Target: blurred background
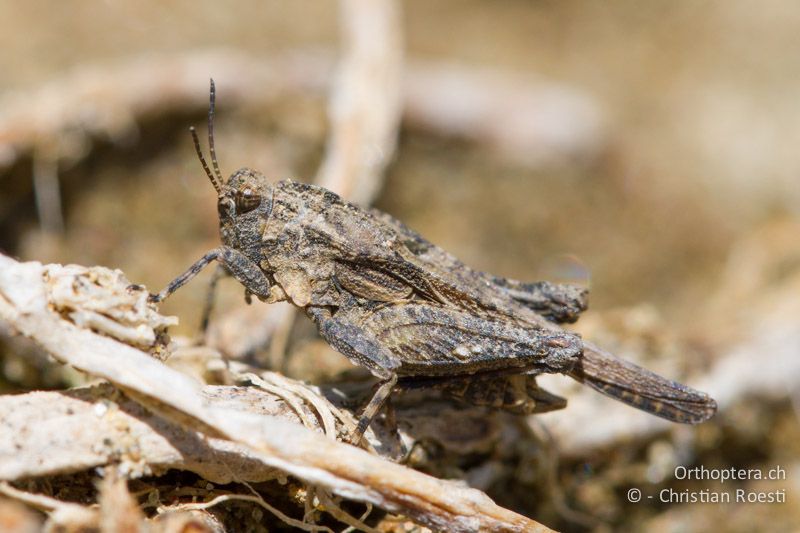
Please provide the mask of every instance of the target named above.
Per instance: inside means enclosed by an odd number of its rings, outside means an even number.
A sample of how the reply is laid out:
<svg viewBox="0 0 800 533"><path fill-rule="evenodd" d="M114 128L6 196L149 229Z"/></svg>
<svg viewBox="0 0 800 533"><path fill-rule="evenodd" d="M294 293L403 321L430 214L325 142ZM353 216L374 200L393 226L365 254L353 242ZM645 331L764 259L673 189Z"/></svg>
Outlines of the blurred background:
<svg viewBox="0 0 800 533"><path fill-rule="evenodd" d="M385 210L476 268L522 280L574 281L590 285L590 308L574 329L620 355L712 394L721 407L715 419L697 428L674 427L554 377L546 386L570 399L567 409L526 421L557 453L544 456L511 444L464 460L440 475L466 479L505 506L563 530L641 529L657 531L774 531L800 528L800 99L800 7L790 2L559 2L508 0L489 2L243 1L232 5L211 1L53 3L0 1L0 250L25 260L110 266L156 291L218 242L214 193L194 153L187 127L195 125L204 137L209 76L217 82L216 148L223 174L248 165L272 177L321 183L352 199ZM267 311L263 303L245 307L239 285L224 281L211 340L230 355L256 361L312 382L333 378L351 365L313 338L305 318L294 322L290 311ZM3 335L0 388L4 392L61 386L67 378ZM632 486L654 496L661 490L786 490L786 504L684 504L626 499ZM674 466L785 468L786 480L730 483L675 480ZM195 336L205 291L200 280L168 301L162 309L181 318L178 334Z"/></svg>

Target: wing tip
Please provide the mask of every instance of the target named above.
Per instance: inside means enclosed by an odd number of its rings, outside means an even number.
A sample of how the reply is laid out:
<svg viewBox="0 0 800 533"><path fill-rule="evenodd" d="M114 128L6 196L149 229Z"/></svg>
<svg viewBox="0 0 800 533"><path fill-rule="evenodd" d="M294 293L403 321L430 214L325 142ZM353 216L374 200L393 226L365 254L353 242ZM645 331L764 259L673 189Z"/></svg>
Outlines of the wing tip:
<svg viewBox="0 0 800 533"><path fill-rule="evenodd" d="M692 411L691 414L683 423L694 425L703 423L711 419L716 413L718 409L717 402L712 398L704 393L699 392L697 393L705 397L703 402L699 409Z"/></svg>
<svg viewBox="0 0 800 533"><path fill-rule="evenodd" d="M716 401L707 394L675 381L670 380L632 363L618 358L599 348L588 343L584 343L585 347L583 362L589 365L580 364L569 373L573 378L589 386L599 392L631 406L672 422L695 425L708 421L716 414L718 407ZM642 386L642 381L649 382L650 390Z"/></svg>

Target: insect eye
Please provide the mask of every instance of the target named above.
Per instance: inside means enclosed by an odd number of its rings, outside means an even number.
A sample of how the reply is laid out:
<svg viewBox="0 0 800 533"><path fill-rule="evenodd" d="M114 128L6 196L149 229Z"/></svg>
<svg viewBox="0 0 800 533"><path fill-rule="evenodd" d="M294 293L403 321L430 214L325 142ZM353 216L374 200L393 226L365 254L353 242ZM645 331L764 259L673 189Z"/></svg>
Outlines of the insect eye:
<svg viewBox="0 0 800 533"><path fill-rule="evenodd" d="M241 191L237 191L235 201L236 199L236 207L237 213L241 214L249 212L258 207L261 203L261 196L253 191L249 187Z"/></svg>

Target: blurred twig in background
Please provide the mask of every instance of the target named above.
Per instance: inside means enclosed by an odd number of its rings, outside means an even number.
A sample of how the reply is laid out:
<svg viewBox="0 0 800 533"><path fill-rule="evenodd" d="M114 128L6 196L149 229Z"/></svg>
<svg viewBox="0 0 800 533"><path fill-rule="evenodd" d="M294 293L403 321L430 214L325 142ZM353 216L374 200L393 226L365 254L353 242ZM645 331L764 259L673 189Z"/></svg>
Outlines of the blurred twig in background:
<svg viewBox="0 0 800 533"><path fill-rule="evenodd" d="M124 143L137 135L136 121L166 112L179 113L203 110L207 105L208 74L213 72L224 101L242 105L268 105L283 95L301 93L323 95L335 78L335 63L329 49L286 52L269 57L257 57L236 50L212 50L120 62L114 65L85 67L35 90L0 94L0 166L8 166L44 143L58 142L55 155L69 163L86 156L92 137ZM540 166L554 157L588 156L599 152L603 146L605 121L601 110L590 96L576 88L499 69L482 69L458 64L408 61L403 71L400 94L403 119L409 124L446 137L460 137L487 144L530 165ZM386 152L376 152L347 164L366 165L376 172L390 161L394 138L390 133L392 100L386 99L371 100L365 96L364 104L381 101L388 106L383 121L373 125ZM467 89L454 99L452 88ZM360 75L360 69L347 69L348 74Z"/></svg>
<svg viewBox="0 0 800 533"><path fill-rule="evenodd" d="M343 0L340 4L344 52L339 67L329 106L331 129L324 160L317 175L316 183L358 204L369 205L380 190L385 168L393 157L396 145L402 107L403 49L400 5L395 0Z"/></svg>
<svg viewBox="0 0 800 533"><path fill-rule="evenodd" d="M33 156L33 185L36 198L37 212L42 228L46 232L52 234L61 234L64 230L64 223L62 211L57 159L38 152Z"/></svg>

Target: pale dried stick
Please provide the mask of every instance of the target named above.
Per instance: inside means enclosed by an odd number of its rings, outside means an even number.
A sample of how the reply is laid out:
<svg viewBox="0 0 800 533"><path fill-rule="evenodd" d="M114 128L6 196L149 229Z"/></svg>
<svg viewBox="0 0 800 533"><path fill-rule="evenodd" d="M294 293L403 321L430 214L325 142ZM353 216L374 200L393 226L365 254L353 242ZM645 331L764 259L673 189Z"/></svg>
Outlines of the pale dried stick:
<svg viewBox="0 0 800 533"><path fill-rule="evenodd" d="M394 155L402 108L402 77L403 49L400 4L394 0L340 0L340 19L344 48L329 106L331 129L326 149L326 154L315 181L320 185L355 203L369 205L380 190L385 168Z"/></svg>
<svg viewBox="0 0 800 533"><path fill-rule="evenodd" d="M344 511L324 490L319 490L317 495L321 503L325 506L325 510L340 521L346 524L352 528L369 533L378 533L378 530L368 526L360 519L357 518ZM368 516L368 513L363 516Z"/></svg>
<svg viewBox="0 0 800 533"><path fill-rule="evenodd" d="M365 512L358 519L359 522L364 522L367 518L372 512L373 508L372 504L367 503ZM350 533L356 530L356 528L352 526L345 529L342 533Z"/></svg>
<svg viewBox="0 0 800 533"><path fill-rule="evenodd" d="M336 408L320 398L317 394L304 387L302 384L291 381L280 374L269 372L265 372L261 374L264 382L270 382L277 387L291 391L313 406L320 418L322 427L326 436L336 441L337 436L336 425L333 412Z"/></svg>
<svg viewBox="0 0 800 533"><path fill-rule="evenodd" d="M98 498L100 521L100 530L106 532L136 532L145 529L145 516L138 504L128 490L127 480L119 474L115 467L104 468L103 478L98 485L100 493Z"/></svg>
<svg viewBox="0 0 800 533"><path fill-rule="evenodd" d="M279 386L272 385L254 373L245 373L240 376L248 380L269 393L279 397L289 405L300 419L305 427L313 430L316 426L308 417L305 411L296 398L293 391L288 391Z"/></svg>
<svg viewBox="0 0 800 533"><path fill-rule="evenodd" d="M202 503L189 503L166 506L159 507L158 512L161 514L168 511L179 510L205 510L227 501L244 501L255 503L277 517L282 521L289 525L305 531L326 531L330 533L335 533L331 529L326 526L315 526L290 517L286 515L278 509L270 505L261 497L257 495L227 494L214 497L211 501Z"/></svg>
<svg viewBox="0 0 800 533"><path fill-rule="evenodd" d="M0 484L0 493L8 497L50 514L51 521L60 524L68 524L78 529L84 527L90 528L97 526L99 516L95 510L73 503L63 502L55 498L39 494L35 494L15 488L3 480Z"/></svg>
<svg viewBox="0 0 800 533"><path fill-rule="evenodd" d="M45 232L56 234L61 234L64 230L63 212L61 202L60 185L58 175L58 164L57 160L39 151L33 158L33 186L40 225Z"/></svg>

